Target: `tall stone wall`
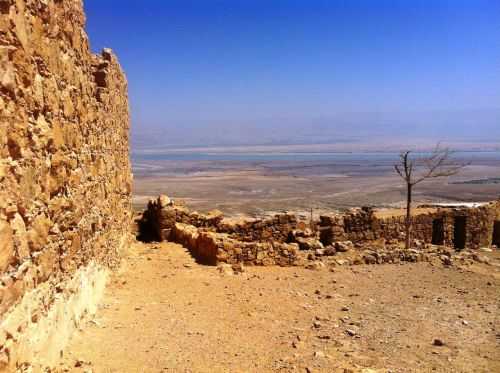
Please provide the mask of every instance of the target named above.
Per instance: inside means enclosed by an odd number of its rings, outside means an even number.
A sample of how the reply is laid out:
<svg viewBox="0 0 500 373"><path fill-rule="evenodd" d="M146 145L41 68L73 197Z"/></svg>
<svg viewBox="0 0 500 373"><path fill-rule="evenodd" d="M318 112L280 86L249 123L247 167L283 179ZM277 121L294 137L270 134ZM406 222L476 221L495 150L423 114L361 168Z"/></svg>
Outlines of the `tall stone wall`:
<svg viewBox="0 0 500 373"><path fill-rule="evenodd" d="M84 28L85 17L81 0L0 0L0 316L0 366L10 367L23 361L50 359L57 354L81 316L92 311L105 281L106 269L116 263L119 249L126 242L131 224L131 175L128 152L129 117L126 79L113 53L105 49L101 55L92 55ZM52 338L51 330L58 332L58 338Z"/></svg>

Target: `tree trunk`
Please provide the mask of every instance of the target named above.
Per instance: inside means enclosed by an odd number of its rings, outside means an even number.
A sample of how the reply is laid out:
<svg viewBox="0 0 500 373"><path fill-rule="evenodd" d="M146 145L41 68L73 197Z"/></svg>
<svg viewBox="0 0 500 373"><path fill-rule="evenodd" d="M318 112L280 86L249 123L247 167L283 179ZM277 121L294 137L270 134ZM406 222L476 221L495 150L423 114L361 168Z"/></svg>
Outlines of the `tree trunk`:
<svg viewBox="0 0 500 373"><path fill-rule="evenodd" d="M406 237L405 246L406 250L410 249L411 245L411 241L412 219L411 213L412 203L412 189L413 185L409 183L407 185L407 204L406 225Z"/></svg>

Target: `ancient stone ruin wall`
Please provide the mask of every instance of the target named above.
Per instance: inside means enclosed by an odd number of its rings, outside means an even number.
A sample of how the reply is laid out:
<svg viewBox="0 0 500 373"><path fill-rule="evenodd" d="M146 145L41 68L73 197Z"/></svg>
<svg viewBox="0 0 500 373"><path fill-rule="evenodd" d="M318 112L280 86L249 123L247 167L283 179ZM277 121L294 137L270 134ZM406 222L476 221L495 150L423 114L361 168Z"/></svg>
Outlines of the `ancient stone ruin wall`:
<svg viewBox="0 0 500 373"><path fill-rule="evenodd" d="M229 219L225 219L221 211L215 210L205 214L199 213L195 211L191 211L186 207L175 204L171 199L162 194L158 199L149 201L147 208L143 215L143 220L152 230L157 239L162 240L171 240L171 235L176 222L192 225L198 228L203 228L221 233L229 234L231 238L246 242L252 242L270 240L281 242L287 242L290 232L297 229L305 229L307 225L305 221L300 221L295 214L278 214L273 217L264 219L241 219L237 220Z"/></svg>
<svg viewBox="0 0 500 373"><path fill-rule="evenodd" d="M230 263L228 264L243 263L249 265L293 265L297 259L297 246L286 243L290 231L297 226L297 218L293 215L278 215L272 219L257 221L249 221L229 222L224 220L221 212L215 211L205 214L190 211L184 207L175 205L167 196L161 196L157 199L149 202L141 223L145 228L151 230L155 239L162 241L171 241L179 243L188 248L199 261L207 264Z"/></svg>
<svg viewBox="0 0 500 373"><path fill-rule="evenodd" d="M173 232L173 239L190 250L193 256L202 263L213 265L224 263L232 264L241 263L248 265L270 266L274 265L287 266L291 266L297 264L297 258L298 246L293 244L288 244L270 240L262 242L245 242L239 241L230 237L226 234L203 230L190 225L180 223L176 223Z"/></svg>
<svg viewBox="0 0 500 373"><path fill-rule="evenodd" d="M499 220L500 208L500 202L496 201L476 208L438 208L430 212L413 216L412 238L423 242L454 247L461 249L466 247L473 249L491 246L493 242L495 222ZM378 218L373 209L364 208L351 211L341 216L337 215L325 215L320 218L319 226L321 242L326 246L338 241L345 241L362 242L381 239L391 242L403 241L405 237L405 216ZM462 236L462 244L460 244L460 236ZM463 225L459 226L462 220Z"/></svg>
<svg viewBox="0 0 500 373"><path fill-rule="evenodd" d="M386 211L367 208L354 209L342 214L322 215L318 223L310 227L310 222L299 219L295 214L283 214L267 219L225 219L221 213L217 211L204 215L176 205L166 196L161 196L156 200L150 202L143 219L152 229L155 239L178 242L188 248L200 261L208 264L227 263L242 263L260 265L293 265L298 261L297 248L303 251L312 251L319 256L348 251L352 248L377 248L391 251L403 260L417 260L419 252L405 253L400 250L405 239L405 216L399 211L392 215ZM413 230L414 248L421 248L428 244L460 249L474 249L491 246L497 237L497 246L500 241L500 232L494 233L495 221L500 231L500 202L494 202L475 208L426 208L413 217ZM458 226L460 220L464 222L463 227ZM385 259L395 258L392 254Z"/></svg>
<svg viewBox="0 0 500 373"><path fill-rule="evenodd" d="M207 214L201 214L196 212L192 212L188 209L182 206L177 205L165 195L161 195L158 199L149 201L147 208L143 215L143 223L146 229L150 229L154 238L162 241L173 240L173 230L176 223L181 223L193 226L199 228L204 228L216 230L223 218L223 214L219 211L214 211Z"/></svg>
<svg viewBox="0 0 500 373"><path fill-rule="evenodd" d="M0 365L6 367L23 361L36 360L42 362L57 357L71 331L85 313L92 312L105 281L106 268L116 263L118 249L124 244L131 226L131 176L128 152L129 117L126 80L113 53L107 49L100 55L91 54L84 29L85 17L81 0L0 0L0 272ZM57 339L52 337L57 329Z"/></svg>
<svg viewBox="0 0 500 373"><path fill-rule="evenodd" d="M462 216L465 217L466 241L470 248L490 247L493 243L493 231L496 222L500 221L500 200L479 207L475 209L464 209L455 211L453 218ZM451 220L448 229L448 240L452 241L452 227Z"/></svg>
<svg viewBox="0 0 500 373"><path fill-rule="evenodd" d="M287 242L291 231L299 229L306 229L307 223L299 220L295 214L287 213L278 214L273 217L264 219L257 219L234 221L229 221L223 220L218 227L218 231L229 234L232 237L241 241L249 242L270 240L280 242Z"/></svg>

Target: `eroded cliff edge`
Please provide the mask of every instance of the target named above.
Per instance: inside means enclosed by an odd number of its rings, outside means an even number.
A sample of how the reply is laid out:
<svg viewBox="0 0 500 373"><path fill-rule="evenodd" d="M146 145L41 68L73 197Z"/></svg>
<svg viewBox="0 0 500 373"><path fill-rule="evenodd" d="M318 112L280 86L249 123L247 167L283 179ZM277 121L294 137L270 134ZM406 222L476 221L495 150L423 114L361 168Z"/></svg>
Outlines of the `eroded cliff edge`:
<svg viewBox="0 0 500 373"><path fill-rule="evenodd" d="M0 362L4 369L29 361L50 364L57 356L81 318L94 311L105 282L107 269L117 263L120 249L128 240L131 223L131 174L129 158L129 115L126 79L116 58L110 50L104 50L101 55L92 55L84 28L85 18L82 0L0 0L0 316Z"/></svg>

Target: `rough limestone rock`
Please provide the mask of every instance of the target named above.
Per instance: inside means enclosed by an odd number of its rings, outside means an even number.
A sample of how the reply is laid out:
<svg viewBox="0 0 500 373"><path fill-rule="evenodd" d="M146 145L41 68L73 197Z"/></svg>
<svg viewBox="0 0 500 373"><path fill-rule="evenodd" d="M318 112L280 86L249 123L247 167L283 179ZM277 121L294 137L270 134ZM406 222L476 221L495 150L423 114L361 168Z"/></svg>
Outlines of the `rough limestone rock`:
<svg viewBox="0 0 500 373"><path fill-rule="evenodd" d="M317 239L315 238L311 238L299 237L295 239L301 250L307 251L312 250L320 250L324 249L324 247L322 243Z"/></svg>
<svg viewBox="0 0 500 373"><path fill-rule="evenodd" d="M21 361L49 362L56 356L83 314L90 312L97 295L102 289L104 269L117 263L119 247L126 242L131 224L131 175L129 159L129 116L126 79L112 50L104 50L101 55L92 55L84 29L85 17L81 0L0 0L0 269L2 273L0 284L0 365L6 369ZM58 338L50 339L57 328Z"/></svg>
<svg viewBox="0 0 500 373"><path fill-rule="evenodd" d="M353 249L353 243L350 241L345 241L343 242L336 242L335 244L335 248L337 252L346 252Z"/></svg>

